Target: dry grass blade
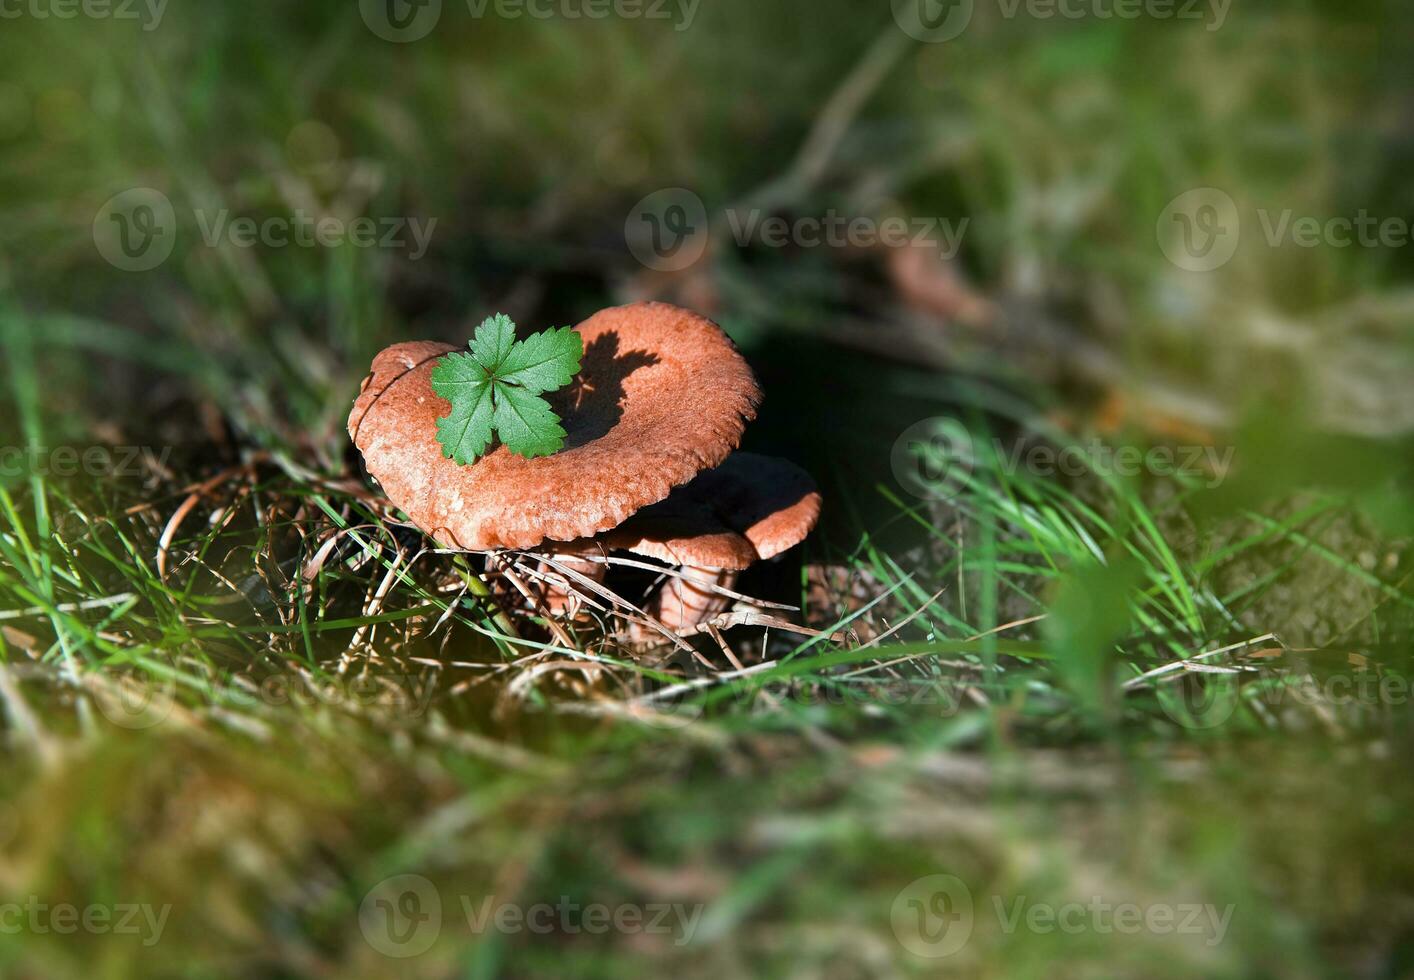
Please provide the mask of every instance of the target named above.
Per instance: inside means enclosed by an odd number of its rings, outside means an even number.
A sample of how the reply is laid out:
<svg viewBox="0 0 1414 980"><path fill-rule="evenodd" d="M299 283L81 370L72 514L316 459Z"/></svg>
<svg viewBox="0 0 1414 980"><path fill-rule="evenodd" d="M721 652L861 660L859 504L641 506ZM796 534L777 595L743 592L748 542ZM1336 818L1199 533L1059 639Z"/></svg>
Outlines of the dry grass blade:
<svg viewBox="0 0 1414 980"><path fill-rule="evenodd" d="M824 637L835 643L847 643L850 635L845 631L827 632L804 626L775 617L751 611L736 610L722 613L709 619L703 623L684 631L679 635L686 636L739 626L747 626L771 628L809 637Z"/></svg>
<svg viewBox="0 0 1414 980"><path fill-rule="evenodd" d="M1278 639L1274 633L1268 633L1257 637L1163 665L1127 680L1122 686L1125 691L1129 691L1144 687L1152 680L1178 671L1201 671L1204 665L1198 663L1236 650L1245 649L1259 643Z"/></svg>
<svg viewBox="0 0 1414 980"><path fill-rule="evenodd" d="M488 563L494 564L504 576L540 616L547 627L563 646L572 649L577 645L559 622L556 616L547 608L543 596L538 595L528 588L517 571L518 567L524 569L514 558L503 554L496 554L488 558Z"/></svg>
<svg viewBox="0 0 1414 980"><path fill-rule="evenodd" d="M205 496L221 485L242 474L254 474L255 461L253 460L227 470L193 487L166 524L159 539L156 557L156 565L159 578L166 581L168 551L181 524Z"/></svg>

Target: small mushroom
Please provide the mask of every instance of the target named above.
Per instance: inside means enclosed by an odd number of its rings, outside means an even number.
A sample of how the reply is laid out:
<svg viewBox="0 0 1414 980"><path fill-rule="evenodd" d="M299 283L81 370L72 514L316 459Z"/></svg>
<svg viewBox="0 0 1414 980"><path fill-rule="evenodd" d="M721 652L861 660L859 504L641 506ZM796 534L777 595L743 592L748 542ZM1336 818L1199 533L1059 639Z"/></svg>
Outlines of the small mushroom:
<svg viewBox="0 0 1414 980"><path fill-rule="evenodd" d="M577 614L575 576L602 582L606 550L619 547L680 566L681 570L652 600L648 611L675 630L688 630L721 610L738 571L802 541L818 520L820 497L810 476L788 462L734 451L762 396L750 369L722 330L701 316L668 304L649 302L603 310L575 328L586 344L581 371L573 385L549 396L567 434L565 448L550 456L526 460L500 445L467 467L443 456L436 423L448 404L431 390L434 362L456 348L435 341L397 344L378 354L348 420L349 434L390 501L442 546L464 551L537 550L543 555L533 584L508 574L529 600L555 614Z"/></svg>
<svg viewBox="0 0 1414 980"><path fill-rule="evenodd" d="M804 540L818 521L822 500L810 475L786 460L737 451L718 467L704 472L661 502L644 508L618 528L600 537L607 545L650 557L681 567L679 575L671 577L654 597L646 611L672 630L680 632L699 625L726 608L729 598L719 590L732 588L738 573L760 559L772 558Z"/></svg>

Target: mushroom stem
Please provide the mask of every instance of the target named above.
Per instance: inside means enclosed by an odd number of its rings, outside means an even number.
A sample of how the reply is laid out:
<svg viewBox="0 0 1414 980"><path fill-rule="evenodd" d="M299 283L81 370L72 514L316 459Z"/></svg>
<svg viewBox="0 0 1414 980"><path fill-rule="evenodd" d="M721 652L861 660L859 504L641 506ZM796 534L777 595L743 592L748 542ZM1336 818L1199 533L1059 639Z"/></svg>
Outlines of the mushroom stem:
<svg viewBox="0 0 1414 980"><path fill-rule="evenodd" d="M681 566L680 575L671 577L657 592L646 611L670 630L681 632L697 626L726 609L730 598L718 592L716 588L729 588L735 583L738 573L732 570L686 566Z"/></svg>

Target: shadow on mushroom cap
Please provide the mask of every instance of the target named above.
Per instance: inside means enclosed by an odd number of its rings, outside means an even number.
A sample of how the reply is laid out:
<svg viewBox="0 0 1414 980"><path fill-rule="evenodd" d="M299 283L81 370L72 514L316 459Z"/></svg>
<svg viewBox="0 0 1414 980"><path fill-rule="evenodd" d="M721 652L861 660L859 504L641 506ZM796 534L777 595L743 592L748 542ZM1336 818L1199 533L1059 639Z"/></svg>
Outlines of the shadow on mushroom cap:
<svg viewBox="0 0 1414 980"><path fill-rule="evenodd" d="M609 331L586 344L580 372L571 385L547 396L566 431L564 451L586 445L609 434L621 419L626 398L625 380L636 371L659 362L658 356L645 349L622 351L618 332Z"/></svg>

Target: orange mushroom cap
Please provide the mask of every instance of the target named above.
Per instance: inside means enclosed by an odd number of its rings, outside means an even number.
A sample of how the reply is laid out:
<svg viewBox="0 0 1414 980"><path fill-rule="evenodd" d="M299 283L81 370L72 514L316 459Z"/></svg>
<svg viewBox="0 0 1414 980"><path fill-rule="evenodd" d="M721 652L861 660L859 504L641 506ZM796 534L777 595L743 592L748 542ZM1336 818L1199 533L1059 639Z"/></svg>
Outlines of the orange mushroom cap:
<svg viewBox="0 0 1414 980"><path fill-rule="evenodd" d="M465 468L443 456L436 423L449 407L430 387L434 362L456 347L431 341L398 344L379 353L348 420L348 430L367 467L393 503L443 546L472 551L534 548L546 540L570 541L612 529L643 507L665 499L673 489L723 461L739 443L747 421L753 418L762 395L749 367L720 327L693 312L662 303L640 303L601 311L576 327L586 346L581 372L573 385L548 396L568 434L564 449L550 456L527 460L500 446Z"/></svg>

